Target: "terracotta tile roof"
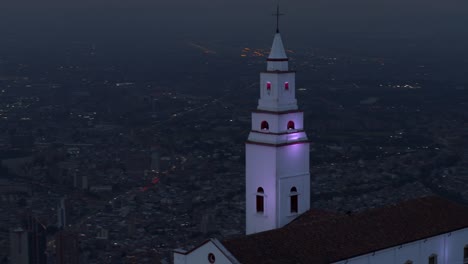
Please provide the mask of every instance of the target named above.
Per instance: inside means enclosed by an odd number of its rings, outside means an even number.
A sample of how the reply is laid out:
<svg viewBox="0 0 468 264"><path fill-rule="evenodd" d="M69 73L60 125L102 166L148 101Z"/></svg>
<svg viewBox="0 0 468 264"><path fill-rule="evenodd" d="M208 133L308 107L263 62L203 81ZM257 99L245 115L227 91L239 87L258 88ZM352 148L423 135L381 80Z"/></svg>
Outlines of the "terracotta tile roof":
<svg viewBox="0 0 468 264"><path fill-rule="evenodd" d="M316 211L309 211L283 228L223 241L224 246L243 264L274 263L312 263L316 264L336 262L372 252L453 231L468 227L468 207L450 201L440 197L430 196L407 201L399 204L348 215L337 215L323 214L317 215Z"/></svg>

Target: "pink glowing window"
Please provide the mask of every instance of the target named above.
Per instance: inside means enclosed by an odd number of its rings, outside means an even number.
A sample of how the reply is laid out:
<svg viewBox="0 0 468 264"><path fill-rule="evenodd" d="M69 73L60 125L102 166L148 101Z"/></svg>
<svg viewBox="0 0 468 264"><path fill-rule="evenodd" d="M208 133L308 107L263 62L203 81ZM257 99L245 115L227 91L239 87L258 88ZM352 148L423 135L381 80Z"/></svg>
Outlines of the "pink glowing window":
<svg viewBox="0 0 468 264"><path fill-rule="evenodd" d="M289 90L289 82L285 82L284 84L284 88L285 90Z"/></svg>
<svg viewBox="0 0 468 264"><path fill-rule="evenodd" d="M296 187L292 187L290 191L290 212L293 213L297 213L298 211L298 195Z"/></svg>
<svg viewBox="0 0 468 264"><path fill-rule="evenodd" d="M262 121L261 126L261 130L268 130L269 129L269 125L267 121Z"/></svg>
<svg viewBox="0 0 468 264"><path fill-rule="evenodd" d="M287 129L290 130L296 129L295 128L295 123L293 121L289 121L287 125Z"/></svg>
<svg viewBox="0 0 468 264"><path fill-rule="evenodd" d="M267 82L266 85L267 90L270 91L271 89L271 82Z"/></svg>
<svg viewBox="0 0 468 264"><path fill-rule="evenodd" d="M262 187L260 187L257 189L256 204L256 209L257 213L263 213L264 211L264 191Z"/></svg>

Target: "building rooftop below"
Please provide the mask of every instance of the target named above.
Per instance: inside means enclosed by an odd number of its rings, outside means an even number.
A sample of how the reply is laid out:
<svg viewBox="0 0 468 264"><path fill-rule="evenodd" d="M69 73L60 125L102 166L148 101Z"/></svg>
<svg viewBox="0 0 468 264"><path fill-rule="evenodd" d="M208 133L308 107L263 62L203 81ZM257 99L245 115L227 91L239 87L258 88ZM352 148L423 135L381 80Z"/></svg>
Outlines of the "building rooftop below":
<svg viewBox="0 0 468 264"><path fill-rule="evenodd" d="M313 210L307 212L283 228L227 240L222 243L241 263L328 263L340 261L384 249L462 229L468 227L468 207L437 196L429 196L402 202L398 204L356 213L336 214Z"/></svg>

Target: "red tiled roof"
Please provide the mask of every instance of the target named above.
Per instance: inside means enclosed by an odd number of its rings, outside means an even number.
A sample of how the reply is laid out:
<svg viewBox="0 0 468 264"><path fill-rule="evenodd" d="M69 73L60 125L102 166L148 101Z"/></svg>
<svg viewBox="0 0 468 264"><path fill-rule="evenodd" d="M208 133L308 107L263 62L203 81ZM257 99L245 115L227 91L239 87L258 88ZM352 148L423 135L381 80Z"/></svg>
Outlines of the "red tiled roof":
<svg viewBox="0 0 468 264"><path fill-rule="evenodd" d="M348 215L326 215L317 216L315 211L308 211L285 227L278 229L224 241L225 246L242 264L275 263L312 263L316 264L336 262L383 249L442 234L468 227L468 207L439 197L432 196L406 201L399 204Z"/></svg>

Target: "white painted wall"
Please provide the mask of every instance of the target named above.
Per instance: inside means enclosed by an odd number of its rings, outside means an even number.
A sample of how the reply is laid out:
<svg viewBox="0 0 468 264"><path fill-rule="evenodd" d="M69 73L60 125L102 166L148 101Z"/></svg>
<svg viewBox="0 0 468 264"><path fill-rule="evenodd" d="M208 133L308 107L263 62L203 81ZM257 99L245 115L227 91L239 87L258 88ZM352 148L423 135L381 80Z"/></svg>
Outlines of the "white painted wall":
<svg viewBox="0 0 468 264"><path fill-rule="evenodd" d="M278 228L283 226L310 208L310 185L309 162L309 143L301 143L279 147L257 145L255 144L246 144L246 233L250 234ZM290 209L290 191L292 187L296 187L299 193L298 200L299 212L295 214L291 214ZM265 213L256 213L256 197L258 187L262 187L265 191L264 202Z"/></svg>
<svg viewBox="0 0 468 264"><path fill-rule="evenodd" d="M270 71L287 71L288 69L288 61L268 61L267 66L267 70Z"/></svg>
<svg viewBox="0 0 468 264"><path fill-rule="evenodd" d="M306 136L305 132L301 131L302 132L297 132L279 135L265 133L255 132L251 132L249 135L248 140L254 142L259 142L271 144L287 144L296 142L301 141L307 141L307 136Z"/></svg>
<svg viewBox="0 0 468 264"><path fill-rule="evenodd" d="M310 209L310 177L309 173L293 177L279 179L279 185L278 183L280 195L278 195L278 207L279 213L278 217L279 227L282 227L289 223L303 213ZM292 187L296 187L298 195L298 213L291 213L290 192Z"/></svg>
<svg viewBox="0 0 468 264"><path fill-rule="evenodd" d="M457 231L440 235L427 239L401 245L369 254L338 262L335 264L404 264L407 260L411 260L415 264L427 264L430 256L433 254L438 254L437 264L463 264L464 247L468 245L468 228Z"/></svg>
<svg viewBox="0 0 468 264"><path fill-rule="evenodd" d="M277 228L276 219L276 183L276 148L274 147L250 144L246 144L246 234L251 234L273 229ZM258 187L262 187L265 193L264 200L264 206L265 212L262 214L256 212L256 196Z"/></svg>
<svg viewBox="0 0 468 264"><path fill-rule="evenodd" d="M281 111L294 110L298 109L297 105L297 101L295 97L295 72L281 73L276 73L264 72L260 74L260 98L258 104L258 109L262 110L275 111ZM289 83L289 89L287 90L284 89L284 85L285 81ZM271 84L271 88L269 91L267 88L267 84L269 81Z"/></svg>
<svg viewBox="0 0 468 264"><path fill-rule="evenodd" d="M289 145L277 148L276 158L277 160L277 167L276 171L277 179L286 178L309 174L309 143L302 143L300 144Z"/></svg>
<svg viewBox="0 0 468 264"><path fill-rule="evenodd" d="M278 219L279 227L282 227L290 222L303 213L310 209L310 183L309 160L309 143L298 144L285 146L278 149L277 156L278 163L277 164L277 173L278 189L279 195L277 196L278 212L279 210ZM291 214L290 201L290 192L292 187L296 187L298 191L298 213Z"/></svg>
<svg viewBox="0 0 468 264"><path fill-rule="evenodd" d="M252 119L251 130L255 131L276 133L291 132L287 130L287 125L289 121L293 121L295 124L295 130L300 130L304 129L303 118L303 112L296 112L285 114L281 114L263 113L252 113ZM261 125L262 121L267 121L269 124L269 131L261 131Z"/></svg>
<svg viewBox="0 0 468 264"><path fill-rule="evenodd" d="M213 242L209 241L208 242L188 253L188 254L181 250L175 250L173 256L174 264L201 264L205 263L209 264L208 256L211 252L215 257L215 262L213 263L220 264L231 264L235 263L230 260L226 255L226 253L222 252Z"/></svg>

